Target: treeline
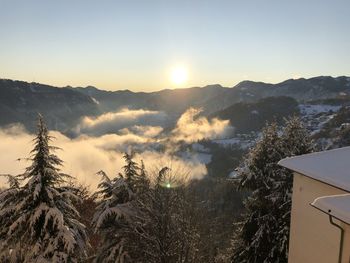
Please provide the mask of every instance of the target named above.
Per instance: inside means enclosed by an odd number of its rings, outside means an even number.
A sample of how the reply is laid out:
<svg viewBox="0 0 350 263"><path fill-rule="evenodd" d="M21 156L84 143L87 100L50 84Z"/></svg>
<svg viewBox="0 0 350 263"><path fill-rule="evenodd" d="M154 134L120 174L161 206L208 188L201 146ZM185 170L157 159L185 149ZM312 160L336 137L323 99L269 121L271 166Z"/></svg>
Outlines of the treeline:
<svg viewBox="0 0 350 263"><path fill-rule="evenodd" d="M92 193L85 187L75 183L74 178L61 172L62 161L55 154L56 148L50 145L51 138L42 117L39 115L38 128L30 158L31 164L23 174L16 176L8 175L9 187L0 192L0 262L139 262L162 263L223 262L287 262L290 212L292 184L292 174L276 164L284 157L306 153L312 151L312 145L307 133L298 119L292 118L286 121L284 130L280 130L275 123L266 126L262 133L262 137L250 151L240 164L236 180L207 177L201 180L189 180L184 173L164 167L149 172L142 161L138 164L131 153L124 153L125 164L121 172L112 177L101 170L98 174L102 179L96 192ZM243 196L245 200L243 209Z"/></svg>

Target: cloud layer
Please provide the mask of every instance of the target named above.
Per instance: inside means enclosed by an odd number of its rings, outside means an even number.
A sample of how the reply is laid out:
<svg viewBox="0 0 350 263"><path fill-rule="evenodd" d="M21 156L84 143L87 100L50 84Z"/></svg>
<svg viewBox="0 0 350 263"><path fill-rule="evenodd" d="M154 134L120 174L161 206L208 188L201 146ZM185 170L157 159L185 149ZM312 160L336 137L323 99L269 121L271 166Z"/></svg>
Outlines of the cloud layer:
<svg viewBox="0 0 350 263"><path fill-rule="evenodd" d="M139 162L142 159L149 170L153 170L157 167L166 166L171 167L175 172L184 174L189 173L190 178L200 178L206 174L205 164L194 154L180 154L176 145L183 142L190 144L202 139L214 139L226 137L233 131L228 121L216 119L209 120L204 117L199 117L200 110L189 109L179 118L174 129L169 132L165 133L162 126L168 121L168 117L162 112L142 110L125 110L118 112L104 114L96 118L85 117L77 129L77 137L70 138L57 131L53 131L49 134L55 137L53 145L62 148L56 153L64 162L63 171L74 176L81 182L95 189L100 179L95 173L101 169L113 176L120 172L124 163L122 157L123 152L133 150L137 152L136 158ZM21 125L14 125L5 129L0 129L0 174L21 174L28 163L15 161L19 158L28 157L29 153L32 148L33 135L27 133Z"/></svg>
<svg viewBox="0 0 350 263"><path fill-rule="evenodd" d="M143 109L133 110L124 109L117 112L109 112L101 115L97 117L84 117L80 124L76 128L75 130L77 134L82 133L92 135L101 135L109 133L115 133L122 129L137 125L138 126L163 126L170 120L166 113L158 111L142 110Z"/></svg>
<svg viewBox="0 0 350 263"><path fill-rule="evenodd" d="M77 138L71 139L58 132L49 133L55 138L52 144L62 149L56 153L64 162L63 171L75 177L81 182L90 186L95 189L100 179L96 174L97 171L103 170L113 177L119 172L124 164L122 157L122 152L127 151L128 146L132 143L139 144L147 143L148 139L132 134L122 135L122 136L111 134L98 137L81 136ZM32 141L34 136L25 132L21 126L16 126L9 129L4 129L0 130L0 150L2 153L0 160L0 174L21 174L30 163L23 161L15 161L19 158L28 157L29 153L32 148ZM200 178L206 174L206 167L196 159L182 159L164 152L162 153L151 150L147 150L136 155L137 160L144 160L146 167L151 170L155 167L159 167L165 165L178 168L180 167L184 170L191 171L191 177L196 178ZM3 178L0 182L4 183Z"/></svg>
<svg viewBox="0 0 350 263"><path fill-rule="evenodd" d="M196 142L196 141L204 139L219 139L224 138L228 136L233 133L233 128L230 124L228 120L222 120L215 118L209 120L205 117L198 115L201 113L201 109L190 108L181 116L177 122L176 127L172 132L172 139L175 141L184 141L188 143Z"/></svg>

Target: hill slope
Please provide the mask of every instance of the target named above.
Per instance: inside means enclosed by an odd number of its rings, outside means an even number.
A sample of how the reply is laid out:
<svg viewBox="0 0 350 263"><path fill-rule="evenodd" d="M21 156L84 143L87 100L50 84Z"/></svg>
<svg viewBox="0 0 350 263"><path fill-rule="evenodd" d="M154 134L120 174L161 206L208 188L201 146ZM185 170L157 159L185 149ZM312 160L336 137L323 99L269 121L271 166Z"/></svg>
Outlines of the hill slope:
<svg viewBox="0 0 350 263"><path fill-rule="evenodd" d="M78 121L81 116L88 115L97 114L99 110L92 98L81 93L67 88L60 88L34 83L29 83L21 81L15 81L2 79L0 83L0 127L11 123L18 122L23 124L30 130L34 130L35 121L38 113L43 114L47 122L50 129L65 130Z"/></svg>
<svg viewBox="0 0 350 263"><path fill-rule="evenodd" d="M228 119L235 128L236 133L248 133L254 131L260 131L263 126L268 122L277 121L278 123L282 121L285 117L295 114L299 114L298 104L296 100L292 98L288 97L267 97L269 98L264 98L256 102L240 102L233 105L223 110L213 114L212 117L217 117L221 119Z"/></svg>

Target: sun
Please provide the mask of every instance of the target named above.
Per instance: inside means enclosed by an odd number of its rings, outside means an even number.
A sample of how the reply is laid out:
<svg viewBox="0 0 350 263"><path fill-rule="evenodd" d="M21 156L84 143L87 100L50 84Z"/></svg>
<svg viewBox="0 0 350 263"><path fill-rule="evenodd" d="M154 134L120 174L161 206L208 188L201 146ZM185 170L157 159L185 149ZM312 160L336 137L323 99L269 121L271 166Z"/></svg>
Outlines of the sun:
<svg viewBox="0 0 350 263"><path fill-rule="evenodd" d="M186 83L186 82L188 78L188 72L186 68L182 66L178 66L178 67L173 68L171 72L171 82L176 85L180 85Z"/></svg>

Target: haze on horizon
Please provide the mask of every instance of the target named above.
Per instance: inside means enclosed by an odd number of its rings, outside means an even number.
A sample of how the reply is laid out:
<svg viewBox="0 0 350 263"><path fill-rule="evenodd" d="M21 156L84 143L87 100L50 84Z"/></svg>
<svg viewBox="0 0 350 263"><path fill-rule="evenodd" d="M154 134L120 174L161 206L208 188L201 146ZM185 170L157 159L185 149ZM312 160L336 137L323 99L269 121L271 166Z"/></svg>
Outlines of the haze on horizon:
<svg viewBox="0 0 350 263"><path fill-rule="evenodd" d="M60 86L85 86L90 85L109 90L129 89L136 91L150 91L168 88L199 86L216 83L226 86L232 86L245 79L276 83L289 78L308 77L319 75L349 75L350 39L349 29L350 19L348 13L350 2L345 0L279 1L275 0L261 1L184 1L101 1L79 0L75 1L13 0L0 0L0 6L2 11L0 33L0 78L6 78L32 81ZM186 68L186 77L180 76L183 81L172 80L171 72L175 67Z"/></svg>

